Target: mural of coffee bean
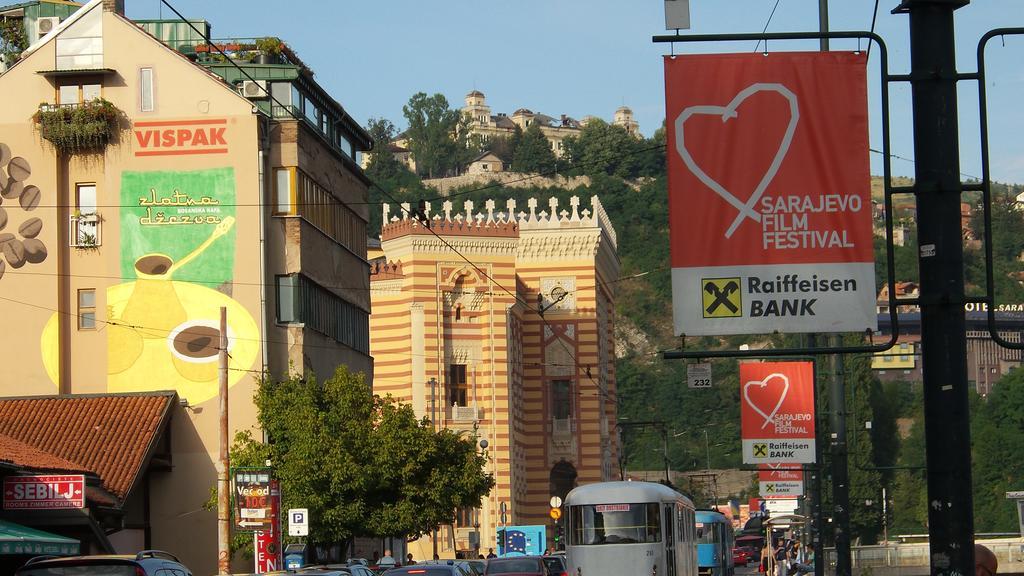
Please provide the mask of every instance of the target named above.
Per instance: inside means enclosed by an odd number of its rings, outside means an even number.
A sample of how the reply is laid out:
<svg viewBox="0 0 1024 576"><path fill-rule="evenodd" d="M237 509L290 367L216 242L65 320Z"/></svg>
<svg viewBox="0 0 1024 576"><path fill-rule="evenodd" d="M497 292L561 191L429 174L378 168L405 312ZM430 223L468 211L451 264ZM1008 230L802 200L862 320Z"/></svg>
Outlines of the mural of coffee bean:
<svg viewBox="0 0 1024 576"><path fill-rule="evenodd" d="M46 260L48 251L43 241L38 238L43 228L43 221L36 217L21 218L34 210L40 205L43 194L37 186L25 183L32 175L31 165L25 158L14 156L12 150L7 144L0 142L0 205L4 199L17 200L21 210L11 204L0 208L0 231L4 230L9 224L16 225L21 239L9 232L0 232L0 278L1 280L8 266L17 270L27 264L38 264Z"/></svg>

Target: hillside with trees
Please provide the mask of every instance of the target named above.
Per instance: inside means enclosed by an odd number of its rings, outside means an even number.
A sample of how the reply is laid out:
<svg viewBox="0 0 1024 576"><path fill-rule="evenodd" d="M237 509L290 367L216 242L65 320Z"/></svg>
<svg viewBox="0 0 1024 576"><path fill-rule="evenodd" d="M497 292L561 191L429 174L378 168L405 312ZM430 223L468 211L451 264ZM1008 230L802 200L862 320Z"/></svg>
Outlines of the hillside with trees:
<svg viewBox="0 0 1024 576"><path fill-rule="evenodd" d="M565 140L563 157L555 158L532 130L487 143L464 140L465 151L438 153L437 170L447 170L486 149L493 152L518 171L590 176L591 185L571 191L559 188L508 188L495 183L450 191L452 201L495 199L502 206L504 199L555 196L563 203L571 196L599 195L616 229L622 270L616 286L616 371L621 419L664 421L671 435L667 457L672 468L679 471L742 467L739 428L739 387L736 360L714 360L712 389L687 389L685 362L663 360L659 352L680 347L672 332L664 129L645 139L633 137L620 127L597 121L586 124L578 137ZM888 520L890 534L927 532L921 382L880 382L870 368L870 357L850 354L845 358L852 528L862 543L880 540L882 487L886 488L890 502ZM1024 489L1024 372L1016 370L1002 379L988 399L972 396L976 522L979 531L1015 531L1016 511L1003 492ZM993 211L997 302L1024 302L1024 267L1019 259L1024 249L1024 216L1015 199L1021 187L995 185ZM371 191L372 236L380 230L379 202L443 201L435 190L422 185L423 166L417 176L389 154L373 154L366 173L378 184ZM652 431L629 430L624 439L629 470L656 470L664 467L661 438ZM908 241L894 251L898 281L918 279L913 204L902 203L893 216L906 229ZM966 238L966 281L972 294L982 294L985 283L980 211L975 209L971 225L975 237ZM733 348L756 339L746 337L688 339L687 347L694 349ZM417 130L432 136L443 128L451 132L450 110L434 110ZM368 125L381 150L398 134L393 124L378 118ZM832 358L819 357L819 407L827 413L826 393ZM876 239L878 286L884 281L885 259L884 240ZM805 337L761 337L772 345L806 344ZM406 116L425 99L418 93L406 108ZM965 195L965 202L976 207L980 198ZM435 151L420 151L429 159Z"/></svg>

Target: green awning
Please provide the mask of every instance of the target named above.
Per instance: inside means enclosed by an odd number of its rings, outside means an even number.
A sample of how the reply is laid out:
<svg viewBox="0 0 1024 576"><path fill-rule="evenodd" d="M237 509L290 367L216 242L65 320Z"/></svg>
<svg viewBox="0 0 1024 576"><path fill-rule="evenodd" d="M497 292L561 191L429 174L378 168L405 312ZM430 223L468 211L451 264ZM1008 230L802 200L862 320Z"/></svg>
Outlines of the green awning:
<svg viewBox="0 0 1024 576"><path fill-rule="evenodd" d="M38 554L67 555L74 555L79 554L80 544L78 540L53 534L6 521L0 519L0 555L34 555Z"/></svg>

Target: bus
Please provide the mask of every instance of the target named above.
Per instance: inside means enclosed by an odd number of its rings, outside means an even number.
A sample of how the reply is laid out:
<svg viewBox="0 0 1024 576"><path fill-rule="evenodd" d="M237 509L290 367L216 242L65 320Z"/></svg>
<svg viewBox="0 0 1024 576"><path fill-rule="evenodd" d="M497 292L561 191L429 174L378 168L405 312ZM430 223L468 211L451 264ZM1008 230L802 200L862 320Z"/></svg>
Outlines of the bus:
<svg viewBox="0 0 1024 576"><path fill-rule="evenodd" d="M591 484L575 488L565 497L564 506L567 528L566 557L570 574L577 576L697 576L695 513L693 503L686 497L664 485L644 482L617 481Z"/></svg>
<svg viewBox="0 0 1024 576"><path fill-rule="evenodd" d="M695 514L697 560L699 576L733 576L734 572L733 548L734 544L733 528L731 520L721 513L713 510L697 510Z"/></svg>

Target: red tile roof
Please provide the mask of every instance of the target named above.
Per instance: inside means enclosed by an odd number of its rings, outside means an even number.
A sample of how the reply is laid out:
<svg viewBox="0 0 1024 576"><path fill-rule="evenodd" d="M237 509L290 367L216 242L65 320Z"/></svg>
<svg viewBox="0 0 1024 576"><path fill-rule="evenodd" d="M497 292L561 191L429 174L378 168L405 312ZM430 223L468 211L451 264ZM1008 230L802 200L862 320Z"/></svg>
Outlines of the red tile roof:
<svg viewBox="0 0 1024 576"><path fill-rule="evenodd" d="M6 462L22 468L35 471L86 472L90 471L84 467L34 447L30 445L5 435L0 435L0 462Z"/></svg>
<svg viewBox="0 0 1024 576"><path fill-rule="evenodd" d="M123 500L134 485L161 434L166 428L177 395L173 392L0 398L0 433L56 457L81 466L100 477L105 488Z"/></svg>

